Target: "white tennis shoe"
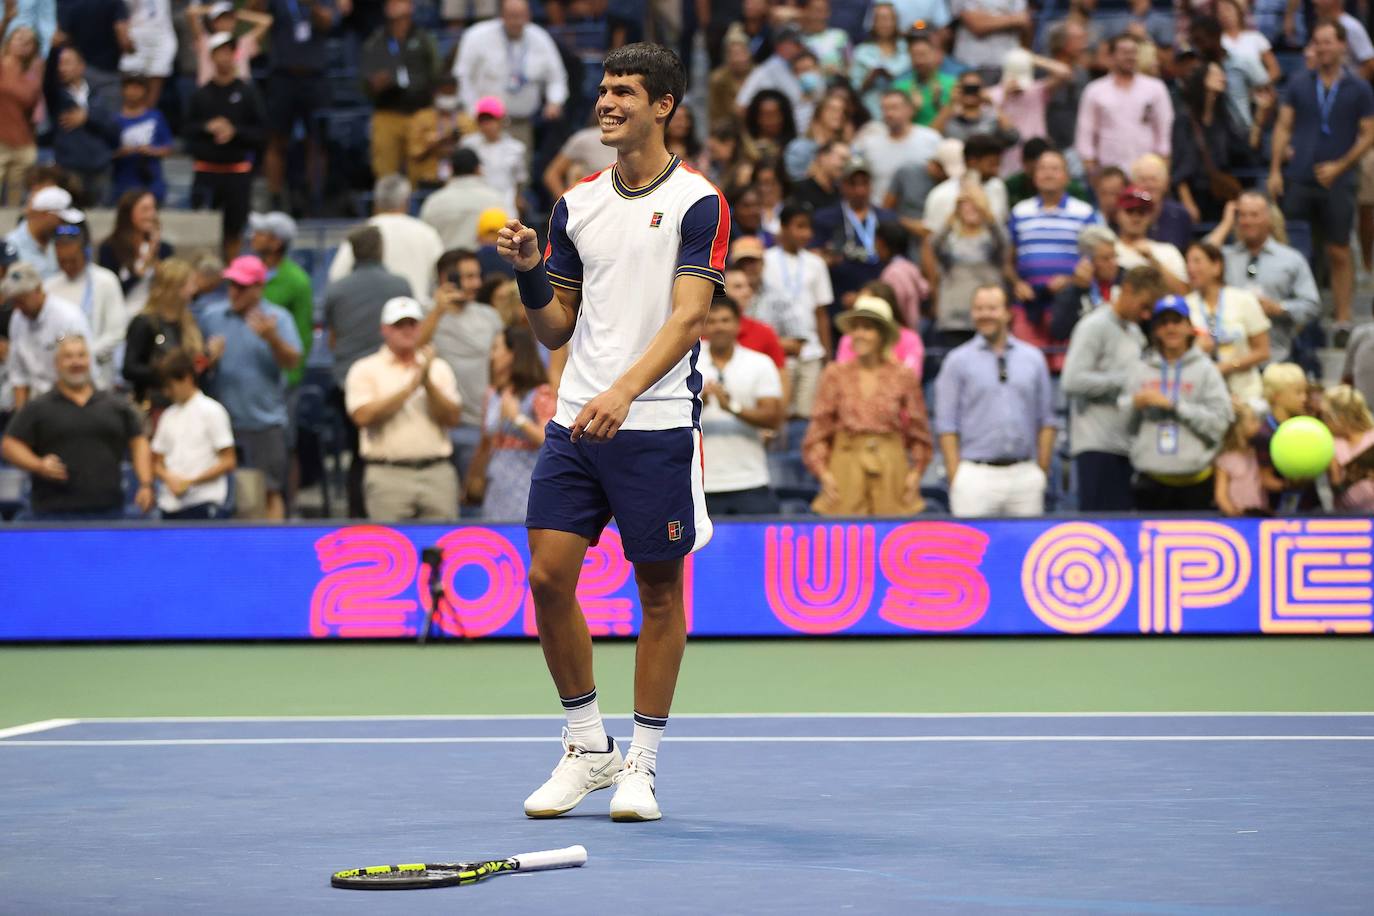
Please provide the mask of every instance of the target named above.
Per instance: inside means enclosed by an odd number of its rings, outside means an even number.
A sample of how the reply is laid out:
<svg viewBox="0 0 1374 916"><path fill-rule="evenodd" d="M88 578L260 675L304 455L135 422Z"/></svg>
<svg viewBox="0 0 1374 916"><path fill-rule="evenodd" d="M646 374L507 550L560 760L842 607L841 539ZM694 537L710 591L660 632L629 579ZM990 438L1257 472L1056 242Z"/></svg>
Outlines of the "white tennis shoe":
<svg viewBox="0 0 1374 916"><path fill-rule="evenodd" d="M610 816L613 821L649 821L661 819L662 814L656 798L654 783L655 773L644 761L638 753L628 759L623 767L613 778L617 786L610 805Z"/></svg>
<svg viewBox="0 0 1374 916"><path fill-rule="evenodd" d="M613 738L609 739L609 749L604 752L594 752L570 742L568 732L565 727L562 733L562 742L565 752L549 779L524 801L524 811L529 818L553 818L570 811L583 801L588 794L611 786L623 764L623 758Z"/></svg>

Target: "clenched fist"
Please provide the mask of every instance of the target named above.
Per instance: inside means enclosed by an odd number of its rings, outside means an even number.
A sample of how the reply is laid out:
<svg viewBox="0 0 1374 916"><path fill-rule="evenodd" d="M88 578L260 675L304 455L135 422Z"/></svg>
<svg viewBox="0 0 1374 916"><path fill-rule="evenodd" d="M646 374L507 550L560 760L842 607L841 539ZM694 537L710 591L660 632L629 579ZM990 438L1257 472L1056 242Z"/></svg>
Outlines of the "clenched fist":
<svg viewBox="0 0 1374 916"><path fill-rule="evenodd" d="M511 220L498 232L497 249L501 257L511 264L519 271L526 271L538 266L541 260L536 233L533 229L526 227L518 220Z"/></svg>

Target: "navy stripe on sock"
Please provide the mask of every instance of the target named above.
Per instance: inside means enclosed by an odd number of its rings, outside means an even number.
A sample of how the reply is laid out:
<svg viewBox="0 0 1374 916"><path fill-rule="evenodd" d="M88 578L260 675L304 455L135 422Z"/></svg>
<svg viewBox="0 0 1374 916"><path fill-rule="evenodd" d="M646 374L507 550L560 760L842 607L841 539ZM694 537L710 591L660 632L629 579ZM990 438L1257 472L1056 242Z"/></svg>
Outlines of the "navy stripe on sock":
<svg viewBox="0 0 1374 916"><path fill-rule="evenodd" d="M594 689L589 692L582 695L569 698L559 698L562 705L566 710L570 710L585 706L597 700L597 691Z"/></svg>
<svg viewBox="0 0 1374 916"><path fill-rule="evenodd" d="M643 714L636 711L634 714L634 724L642 726L662 730L666 728L668 717L656 717Z"/></svg>

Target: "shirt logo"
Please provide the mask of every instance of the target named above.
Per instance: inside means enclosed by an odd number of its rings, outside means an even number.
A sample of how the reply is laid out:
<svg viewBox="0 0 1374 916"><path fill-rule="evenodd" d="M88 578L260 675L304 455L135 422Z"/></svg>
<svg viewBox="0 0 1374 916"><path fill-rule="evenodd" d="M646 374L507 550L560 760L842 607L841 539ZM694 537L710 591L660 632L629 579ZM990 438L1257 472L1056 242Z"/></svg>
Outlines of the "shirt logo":
<svg viewBox="0 0 1374 916"><path fill-rule="evenodd" d="M669 522L667 526L667 533L669 541L676 542L681 540L683 532L683 527L681 521L675 520Z"/></svg>
<svg viewBox="0 0 1374 916"><path fill-rule="evenodd" d="M664 213L655 211L652 215L649 224L649 228L659 228L663 219Z"/></svg>

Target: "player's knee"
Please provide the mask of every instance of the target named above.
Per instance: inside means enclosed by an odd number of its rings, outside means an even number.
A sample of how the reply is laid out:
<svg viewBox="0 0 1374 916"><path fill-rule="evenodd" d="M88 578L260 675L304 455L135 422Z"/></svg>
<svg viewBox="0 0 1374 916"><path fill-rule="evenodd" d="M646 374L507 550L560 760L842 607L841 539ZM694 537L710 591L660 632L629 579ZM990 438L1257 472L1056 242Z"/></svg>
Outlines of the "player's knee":
<svg viewBox="0 0 1374 916"><path fill-rule="evenodd" d="M576 575L570 577L562 572L544 564L535 563L531 566L529 574L529 586L537 609L573 600L576 588Z"/></svg>

